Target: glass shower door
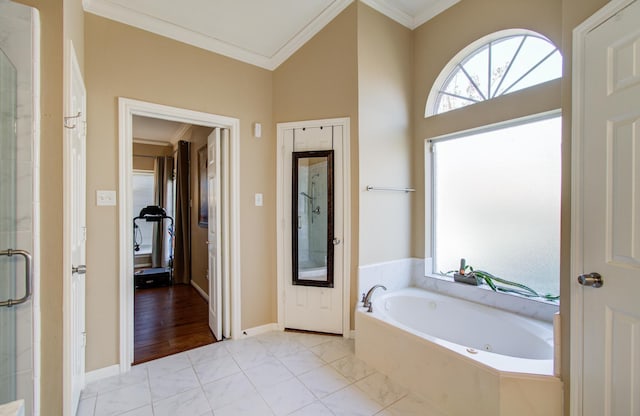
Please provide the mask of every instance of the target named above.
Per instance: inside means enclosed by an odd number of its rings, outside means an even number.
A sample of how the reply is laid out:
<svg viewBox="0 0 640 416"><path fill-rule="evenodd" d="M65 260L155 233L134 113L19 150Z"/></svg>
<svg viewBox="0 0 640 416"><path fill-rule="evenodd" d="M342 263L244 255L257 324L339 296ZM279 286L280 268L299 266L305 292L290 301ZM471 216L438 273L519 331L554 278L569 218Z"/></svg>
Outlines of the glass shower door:
<svg viewBox="0 0 640 416"><path fill-rule="evenodd" d="M15 67L4 52L0 48L0 252L16 248L17 214L16 194L17 174L17 134L16 130L17 114L17 72ZM0 306L0 404L16 400L16 307ZM0 302L16 298L17 264L21 259L14 256L0 256Z"/></svg>
<svg viewBox="0 0 640 416"><path fill-rule="evenodd" d="M39 67L39 20L37 11L30 7L7 0L0 0L0 404L20 399L24 399L24 414L30 416L37 412L35 380L39 379L39 369L35 367L34 330L34 302L31 295L33 283L31 255L36 247L34 237L38 219L35 195L38 184L34 173L37 168L37 124L39 119L36 104Z"/></svg>

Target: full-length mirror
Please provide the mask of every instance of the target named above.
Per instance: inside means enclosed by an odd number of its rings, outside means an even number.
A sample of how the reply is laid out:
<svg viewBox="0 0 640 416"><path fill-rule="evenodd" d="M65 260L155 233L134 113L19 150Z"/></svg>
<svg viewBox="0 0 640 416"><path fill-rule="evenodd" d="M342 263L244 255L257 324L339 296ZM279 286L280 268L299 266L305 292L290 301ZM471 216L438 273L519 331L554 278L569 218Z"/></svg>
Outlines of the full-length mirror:
<svg viewBox="0 0 640 416"><path fill-rule="evenodd" d="M293 227L292 233L293 285L300 285L326 287L333 287L333 185L333 150L326 151L293 152L292 195L292 221Z"/></svg>

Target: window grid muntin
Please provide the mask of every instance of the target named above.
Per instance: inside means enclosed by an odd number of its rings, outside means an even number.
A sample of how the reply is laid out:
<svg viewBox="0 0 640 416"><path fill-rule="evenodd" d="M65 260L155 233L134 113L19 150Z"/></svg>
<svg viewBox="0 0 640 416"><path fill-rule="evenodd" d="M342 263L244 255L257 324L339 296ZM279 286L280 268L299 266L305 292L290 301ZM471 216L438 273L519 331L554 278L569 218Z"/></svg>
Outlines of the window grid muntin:
<svg viewBox="0 0 640 416"><path fill-rule="evenodd" d="M511 90L519 83L555 54L560 54L559 49L550 41L544 36L527 31L527 33L521 33L504 36L496 39L491 40L475 49L456 64L454 66L439 87L437 95L432 108L426 110L429 112L426 116L439 114L461 108L469 105L488 100L517 91L520 89ZM502 86L512 68L514 63L518 58L528 38L533 38L541 40L549 44L552 48L545 56L538 61L513 82L501 91ZM495 91L492 91L493 46L513 38L521 38L519 45L513 54L499 81ZM472 75L464 68L465 64L478 55L485 52L488 54L487 65L487 76L488 84L487 93L489 97L488 99L482 90L473 79ZM460 70L483 100L478 100L473 97L456 94L446 91L450 84L457 75ZM442 99L447 96L466 101L466 104L445 109L441 109ZM539 83L556 79L562 75L556 77L547 79ZM561 73L561 63L560 68Z"/></svg>

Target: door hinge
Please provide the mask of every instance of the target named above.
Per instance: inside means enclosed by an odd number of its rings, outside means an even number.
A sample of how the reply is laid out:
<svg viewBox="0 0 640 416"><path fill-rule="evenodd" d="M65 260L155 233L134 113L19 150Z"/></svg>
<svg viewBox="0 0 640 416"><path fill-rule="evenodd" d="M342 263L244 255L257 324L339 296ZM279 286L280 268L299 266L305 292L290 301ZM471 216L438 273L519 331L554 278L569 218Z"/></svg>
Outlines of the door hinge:
<svg viewBox="0 0 640 416"><path fill-rule="evenodd" d="M87 227L82 227L82 241L85 242L87 241Z"/></svg>
<svg viewBox="0 0 640 416"><path fill-rule="evenodd" d="M82 347L86 347L87 343L87 336L86 332L82 332Z"/></svg>

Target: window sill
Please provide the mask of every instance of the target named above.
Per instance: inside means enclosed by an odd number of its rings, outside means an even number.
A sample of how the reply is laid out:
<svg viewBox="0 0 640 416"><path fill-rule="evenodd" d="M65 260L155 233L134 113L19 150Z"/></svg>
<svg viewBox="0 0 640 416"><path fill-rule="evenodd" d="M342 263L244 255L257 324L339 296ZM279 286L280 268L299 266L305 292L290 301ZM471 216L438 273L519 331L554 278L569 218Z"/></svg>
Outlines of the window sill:
<svg viewBox="0 0 640 416"><path fill-rule="evenodd" d="M413 286L492 307L504 310L532 318L548 322L553 322L553 315L559 311L559 303L557 302L540 299L532 299L516 294L500 292L495 292L487 285L476 286L455 282L452 277L425 273L425 276L414 277L412 284Z"/></svg>

